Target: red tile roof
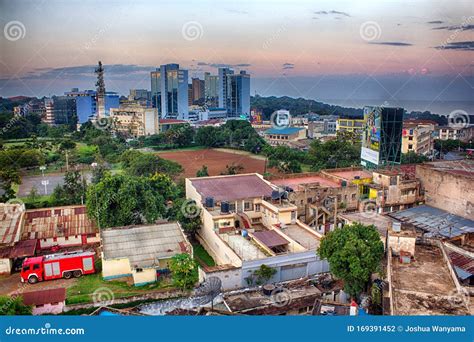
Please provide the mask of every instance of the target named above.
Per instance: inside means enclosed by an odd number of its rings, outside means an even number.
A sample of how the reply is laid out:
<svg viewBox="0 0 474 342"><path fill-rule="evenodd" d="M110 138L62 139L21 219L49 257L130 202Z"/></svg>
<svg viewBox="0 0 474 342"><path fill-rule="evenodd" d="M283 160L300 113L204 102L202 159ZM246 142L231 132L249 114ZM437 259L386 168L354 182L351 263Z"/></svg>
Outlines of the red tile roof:
<svg viewBox="0 0 474 342"><path fill-rule="evenodd" d="M209 177L195 178L191 179L192 184L201 195L203 200L207 197L212 197L217 201L229 201L243 199L262 197L271 196L273 189L270 185L261 178L255 174L248 174L244 175L236 175L213 177Z"/></svg>
<svg viewBox="0 0 474 342"><path fill-rule="evenodd" d="M187 121L174 119L159 119L159 123L162 124L174 124L187 123Z"/></svg>
<svg viewBox="0 0 474 342"><path fill-rule="evenodd" d="M53 288L55 289L50 289L31 292L24 293L22 294L24 304L29 305L41 305L61 302L65 301L66 297L66 288Z"/></svg>

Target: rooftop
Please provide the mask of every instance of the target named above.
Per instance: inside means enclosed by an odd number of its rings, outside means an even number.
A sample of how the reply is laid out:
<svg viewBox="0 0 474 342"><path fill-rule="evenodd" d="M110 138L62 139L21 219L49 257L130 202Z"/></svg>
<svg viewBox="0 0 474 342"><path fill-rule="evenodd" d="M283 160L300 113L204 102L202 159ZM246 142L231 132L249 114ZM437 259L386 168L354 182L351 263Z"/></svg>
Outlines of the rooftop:
<svg viewBox="0 0 474 342"><path fill-rule="evenodd" d="M474 258L471 256L466 254L462 254L448 248L447 251L448 256L458 277L463 280L472 277L474 274Z"/></svg>
<svg viewBox="0 0 474 342"><path fill-rule="evenodd" d="M57 237L72 236L86 234L96 234L98 229L94 222L88 218L85 206L68 206L66 207L61 207L27 210L24 217L24 224L21 233L21 240L36 239L43 239Z"/></svg>
<svg viewBox="0 0 474 342"><path fill-rule="evenodd" d="M401 263L398 258L392 256L392 275L393 297L394 315L463 315L468 314L467 308L453 299L457 294L456 287L441 251L439 247L426 245L416 245L415 258L409 264Z"/></svg>
<svg viewBox="0 0 474 342"><path fill-rule="evenodd" d="M66 288L53 288L49 289L31 292L27 292L22 294L24 304L29 305L42 305L61 302L65 301L66 297Z"/></svg>
<svg viewBox="0 0 474 342"><path fill-rule="evenodd" d="M315 175L313 174L306 176L304 174L300 174L300 176L296 177L277 179L271 180L272 184L279 186L286 186L290 187L294 189L301 185L305 185L319 183L320 186L329 187L340 187L340 184L337 182L327 178L320 175Z"/></svg>
<svg viewBox="0 0 474 342"><path fill-rule="evenodd" d="M159 124L183 124L187 123L187 121L175 119L159 119Z"/></svg>
<svg viewBox="0 0 474 342"><path fill-rule="evenodd" d="M17 237L18 231L20 226L22 207L20 204L0 204L0 245L9 245L13 243L18 240Z"/></svg>
<svg viewBox="0 0 474 342"><path fill-rule="evenodd" d="M273 134L286 135L290 135L298 133L299 131L304 129L304 127L286 127L284 128L271 128L265 131L265 134Z"/></svg>
<svg viewBox="0 0 474 342"><path fill-rule="evenodd" d="M250 240L246 238L239 234L220 234L220 236L243 261L255 260L265 258L267 255L261 250Z"/></svg>
<svg viewBox="0 0 474 342"><path fill-rule="evenodd" d="M128 258L132 267L152 267L158 264L160 259L169 258L177 254L188 252L188 244L177 222L163 224L125 227L109 229L105 229L101 231L104 259Z"/></svg>
<svg viewBox="0 0 474 342"><path fill-rule="evenodd" d="M438 161L434 162L424 163L417 167L424 168L430 168L437 171L443 171L447 173L469 177L474 177L474 160L465 159L461 160L443 161Z"/></svg>
<svg viewBox="0 0 474 342"><path fill-rule="evenodd" d="M207 197L211 197L218 201L226 201L271 196L273 189L270 185L257 174L244 174L240 175L221 176L211 177L191 178L190 180L192 184L196 189L198 193L202 196L203 200Z"/></svg>
<svg viewBox="0 0 474 342"><path fill-rule="evenodd" d="M352 213L345 213L339 214L340 217L348 220L352 222L357 222L366 225L374 225L377 229L380 235L385 237L387 230L391 227L392 221L389 217L372 212L354 212Z"/></svg>
<svg viewBox="0 0 474 342"><path fill-rule="evenodd" d="M333 175L349 181L360 179L372 178L372 173L361 169L330 169L328 170L324 170L324 171Z"/></svg>
<svg viewBox="0 0 474 342"><path fill-rule="evenodd" d="M269 248L272 248L287 245L289 244L289 241L288 241L279 234L277 232L270 230L266 231L257 231L253 233L254 238L255 238L260 242Z"/></svg>
<svg viewBox="0 0 474 342"><path fill-rule="evenodd" d="M319 247L320 243L320 239L316 235L311 233L305 229L296 224L285 225L282 229L282 232L299 244L305 248L309 250L315 250Z"/></svg>
<svg viewBox="0 0 474 342"><path fill-rule="evenodd" d="M402 222L412 223L417 228L426 232L426 236L431 237L439 236L440 237L451 238L474 232L474 221L455 215L443 210L426 205L422 205L416 207L388 214L390 216Z"/></svg>

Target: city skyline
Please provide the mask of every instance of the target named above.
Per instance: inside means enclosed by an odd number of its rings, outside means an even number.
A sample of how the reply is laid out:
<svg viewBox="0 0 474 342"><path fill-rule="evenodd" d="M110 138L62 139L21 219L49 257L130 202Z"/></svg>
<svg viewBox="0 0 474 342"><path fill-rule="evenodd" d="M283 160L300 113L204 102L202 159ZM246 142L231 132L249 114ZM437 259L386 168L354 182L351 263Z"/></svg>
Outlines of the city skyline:
<svg viewBox="0 0 474 342"><path fill-rule="evenodd" d="M98 59L105 63L107 89L124 94L131 88L149 88L149 73L163 64L178 63L189 72L189 77L204 78L204 73L217 74L217 67L228 66L238 72L245 69L252 77L251 94L303 97L353 106L361 99L401 106L408 101L425 101L428 110L439 101L471 101L474 82L472 57L474 20L470 1L438 2L421 1L414 4L405 1L373 3L366 1L356 3L321 1L317 3L302 1L292 3L244 2L237 7L229 2L204 2L198 9L186 2L178 4L163 2L159 4L143 1L131 3L123 1L96 4L92 7L86 2L48 2L40 5L22 1L12 4L2 1L0 7L9 15L0 17L5 33L0 40L3 52L0 65L0 96L29 95L45 96L64 92L73 87L92 90L94 75L91 71ZM7 25L13 21L20 22L20 38L6 39ZM463 109L472 110L472 104L465 103ZM74 15L62 15L72 10ZM49 18L46 26L43 18Z"/></svg>

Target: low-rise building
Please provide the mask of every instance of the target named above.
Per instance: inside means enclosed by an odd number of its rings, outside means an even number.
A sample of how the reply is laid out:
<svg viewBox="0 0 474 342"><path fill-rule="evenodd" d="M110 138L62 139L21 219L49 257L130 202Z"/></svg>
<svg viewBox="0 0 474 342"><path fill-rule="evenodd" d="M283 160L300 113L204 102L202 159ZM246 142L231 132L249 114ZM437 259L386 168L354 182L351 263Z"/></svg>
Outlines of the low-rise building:
<svg viewBox="0 0 474 342"><path fill-rule="evenodd" d="M474 160L461 160L459 161L444 161L425 163L417 165L416 170L416 178L420 180L425 199L425 203L429 205L469 219L474 219Z"/></svg>
<svg viewBox="0 0 474 342"><path fill-rule="evenodd" d="M129 105L127 106L122 106L119 108L111 108L109 119L111 122L112 129L116 131L133 137L137 137L158 134L158 116L157 109L138 105Z"/></svg>
<svg viewBox="0 0 474 342"><path fill-rule="evenodd" d="M290 143L299 141L306 138L306 129L302 127L295 127L275 128L276 127L268 129L264 133L264 138L270 145L275 146L284 145L288 146Z"/></svg>
<svg viewBox="0 0 474 342"><path fill-rule="evenodd" d="M464 142L468 142L474 138L474 126L466 127L446 126L439 126L436 131L436 138L442 140L459 140Z"/></svg>
<svg viewBox="0 0 474 342"><path fill-rule="evenodd" d="M108 280L122 278L132 278L134 285L138 286L155 282L159 273L168 273L169 262L172 257L178 254L184 253L188 253L192 255L192 247L183 233L179 223L175 222L168 223L138 226L133 226L105 229L101 230L102 250L102 274L104 279Z"/></svg>
<svg viewBox="0 0 474 342"><path fill-rule="evenodd" d="M349 132L354 133L362 139L362 135L364 128L365 124L365 120L363 118L359 119L343 118L338 118L336 124L336 132Z"/></svg>
<svg viewBox="0 0 474 342"><path fill-rule="evenodd" d="M51 315L58 314L62 313L65 306L66 294L66 288L53 288L51 289L42 290L30 292L26 292L22 294L23 302L26 305L32 306L32 315Z"/></svg>
<svg viewBox="0 0 474 342"><path fill-rule="evenodd" d="M200 209L202 224L197 236L201 243L217 263L218 269L214 271L200 269L200 281L210 276L217 276L221 279L223 289L227 290L250 286L253 282L254 272L264 265L275 269L275 274L269 281L276 282L290 280L328 271L328 263L317 256L316 252L321 234L297 219L297 207L289 202L278 189L258 174L244 174L238 175L194 178L186 179L186 197L195 202Z"/></svg>
<svg viewBox="0 0 474 342"><path fill-rule="evenodd" d="M358 209L358 186L354 184L348 184L342 185L342 180L327 177L323 174L319 173L305 173L303 174L297 174L287 175L280 177L272 177L270 180L273 184L287 191L288 200L298 208L298 218L303 222L316 229L318 232L323 234L333 229L337 223L337 216L338 212L354 211Z"/></svg>
<svg viewBox="0 0 474 342"><path fill-rule="evenodd" d="M358 167L351 167L347 168L342 168L330 169L322 170L321 173L328 178L336 181L341 183L341 186L347 186L351 184L357 185L359 190L358 193L360 199L368 198L369 194L369 185L372 181L372 172L363 169Z"/></svg>
<svg viewBox="0 0 474 342"><path fill-rule="evenodd" d="M98 228L93 220L88 217L85 206L81 205L69 206L26 210L22 218L20 240L37 240L37 246L41 249L49 249L55 247L59 248L83 246L98 243L100 241Z"/></svg>
<svg viewBox="0 0 474 342"><path fill-rule="evenodd" d="M403 121L402 140L402 153L406 153L413 152L420 155L429 156L433 156L434 146L434 138L433 138L435 131L436 123L432 123L423 121L418 121L413 120L409 121Z"/></svg>
<svg viewBox="0 0 474 342"><path fill-rule="evenodd" d="M177 125L187 124L188 122L183 120L173 119L160 119L159 122L159 133L161 133L165 132L174 126Z"/></svg>

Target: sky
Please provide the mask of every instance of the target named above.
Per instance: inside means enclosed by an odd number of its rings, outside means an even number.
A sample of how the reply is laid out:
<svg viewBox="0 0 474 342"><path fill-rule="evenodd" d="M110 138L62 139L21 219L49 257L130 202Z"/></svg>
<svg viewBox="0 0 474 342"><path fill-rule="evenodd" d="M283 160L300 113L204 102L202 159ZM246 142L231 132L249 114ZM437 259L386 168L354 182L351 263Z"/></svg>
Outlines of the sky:
<svg viewBox="0 0 474 342"><path fill-rule="evenodd" d="M162 64L174 62L189 70L190 77L203 77L203 72L217 73L217 66L228 65L237 70L247 70L251 75L251 94L302 97L350 106L385 103L406 106L419 110L428 109L442 111L457 109L472 111L474 107L474 4L472 0L428 1L367 1L194 1L62 0L14 1L0 0L0 23L3 33L0 37L0 96L45 96L62 93L73 87L94 89L94 66L100 59L105 65L107 90L127 94L130 88L150 88L149 72Z"/></svg>

